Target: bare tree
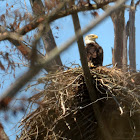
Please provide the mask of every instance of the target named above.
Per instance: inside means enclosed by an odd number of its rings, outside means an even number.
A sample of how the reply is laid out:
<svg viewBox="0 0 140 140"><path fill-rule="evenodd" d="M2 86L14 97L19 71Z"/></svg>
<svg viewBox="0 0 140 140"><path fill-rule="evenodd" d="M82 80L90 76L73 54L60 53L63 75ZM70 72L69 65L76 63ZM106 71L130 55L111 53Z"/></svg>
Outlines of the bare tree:
<svg viewBox="0 0 140 140"><path fill-rule="evenodd" d="M113 53L114 59L114 63L117 63L117 68L122 68L123 62L123 55L124 39L123 41L124 36L125 26L124 9L123 5L126 0L118 0L115 6L110 6L106 4L117 0L113 0L105 1L95 0L96 4L91 4L87 0L88 5L81 1L81 4L77 5L68 1L60 2L62 1L54 1L53 6L50 10L48 6L50 5L46 4L47 10L48 10L46 15L45 7L41 0L30 0L34 15L27 18L31 18L26 25L19 28L17 23L15 21L10 25L10 29L5 26L0 26L0 41L8 40L12 44L13 44L30 63L29 70L20 77L16 81L1 97L0 102L1 106L0 107L2 109L8 106L8 105L12 99L25 84L29 81L43 69L44 69L48 72L54 72L58 69L51 66L57 65L62 66L62 63L60 57L60 53L67 49L67 48L77 40L77 42L79 49L82 66L84 73L86 83L91 101L95 101L97 99L94 87L92 85L92 80L89 69L87 64L85 51L82 36L94 27L108 16L110 15L114 24L115 37L114 42L114 49ZM50 25L51 22L62 17L69 16L67 15L72 15L75 32L75 36L68 40L68 42L59 48L55 47L57 46L54 39ZM94 21L85 29L81 30L79 19L77 13L83 11L99 9L100 8L106 10L104 14L100 16ZM96 118L99 122L100 127L102 132L106 139L112 139L107 129L101 116L100 110L98 104L94 104L93 107L95 114ZM39 29L36 36L30 45L30 46L25 43L23 36L35 29ZM45 56L40 52L37 51L37 44L41 38L43 39L44 47L46 51L46 55ZM5 17L1 15L1 19L6 23ZM20 14L19 16L21 19L22 17ZM15 17L17 16L15 13ZM133 18L134 20L134 15Z"/></svg>
<svg viewBox="0 0 140 140"><path fill-rule="evenodd" d="M121 9L121 10L114 12L111 16L114 26L114 37L115 35L114 44L114 49L113 54L114 62L115 64L113 65L118 64L116 65L118 68L122 68L123 52L124 41L123 40L124 36L124 32L125 28L124 30L125 22L124 13L124 9Z"/></svg>

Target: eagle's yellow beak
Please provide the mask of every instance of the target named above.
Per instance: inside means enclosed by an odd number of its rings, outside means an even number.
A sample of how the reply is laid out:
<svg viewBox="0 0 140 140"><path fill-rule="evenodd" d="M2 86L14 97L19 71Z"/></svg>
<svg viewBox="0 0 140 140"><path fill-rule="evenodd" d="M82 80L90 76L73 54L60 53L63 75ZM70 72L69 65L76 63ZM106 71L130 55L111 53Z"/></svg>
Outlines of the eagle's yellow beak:
<svg viewBox="0 0 140 140"><path fill-rule="evenodd" d="M95 39L99 37L96 35L94 35L93 38L95 38Z"/></svg>

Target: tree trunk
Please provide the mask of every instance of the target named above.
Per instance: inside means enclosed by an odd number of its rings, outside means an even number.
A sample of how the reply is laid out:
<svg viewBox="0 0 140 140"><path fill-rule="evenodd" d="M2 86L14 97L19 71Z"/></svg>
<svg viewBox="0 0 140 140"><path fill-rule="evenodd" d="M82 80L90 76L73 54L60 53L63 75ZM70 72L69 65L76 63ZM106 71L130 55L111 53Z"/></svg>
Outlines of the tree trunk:
<svg viewBox="0 0 140 140"><path fill-rule="evenodd" d="M124 40L123 42L124 38L123 40L124 36L124 28L125 22L124 13L124 9L121 9L121 10L114 12L111 16L114 26L114 49L113 54L114 64L112 65L116 65L118 68L122 68L123 64L123 52Z"/></svg>
<svg viewBox="0 0 140 140"><path fill-rule="evenodd" d="M52 31L50 26L48 24L48 32L44 33L42 37L43 42L45 47L46 53L46 55L52 50L56 47L56 43L53 36ZM33 12L36 16L45 15L44 5L43 4L41 0L30 0L31 5L33 10ZM51 65L55 65L62 66L62 62L60 56L59 56L51 63L55 63Z"/></svg>
<svg viewBox="0 0 140 140"><path fill-rule="evenodd" d="M83 39L84 38L80 37L79 38L77 41L78 46L80 55L81 62L84 73L85 80L89 95L89 96L91 100L91 102L93 102L97 100L97 96L96 92L97 94L95 87L93 86L93 82L92 82L93 80L90 73L88 66L87 61L86 53L84 44ZM91 106L93 106L93 110L98 123L101 134L103 136L104 140L112 140L111 134L110 133L108 129L105 124L105 119L104 121L100 111L100 107L98 103L96 103ZM77 34L77 31L80 30L81 30L80 22L78 16L77 12L76 14L72 14L73 24L74 24L75 34Z"/></svg>
<svg viewBox="0 0 140 140"><path fill-rule="evenodd" d="M125 9L122 8L117 11L111 14L111 18L113 22L114 28L114 48L112 50L112 60L113 66L117 66L119 68L123 68L123 52L124 54L126 50L123 49L125 49L124 46L124 40L125 22L124 13ZM111 2L115 1L114 2L118 0L93 0L98 4L105 2ZM102 8L104 10L105 10L111 6L107 5Z"/></svg>
<svg viewBox="0 0 140 140"><path fill-rule="evenodd" d="M135 42L135 9L134 0L131 1L131 6L129 14L129 24L130 22L129 27L129 57L130 67L130 71L131 71L135 72L136 70L136 57Z"/></svg>
<svg viewBox="0 0 140 140"><path fill-rule="evenodd" d="M129 21L128 21L126 26L124 28L124 38L122 39L124 39L123 43L124 41L123 52L123 63L122 61L123 65L122 67L124 72L127 72L128 70L128 65L127 61L128 63L127 54L127 42L129 34Z"/></svg>

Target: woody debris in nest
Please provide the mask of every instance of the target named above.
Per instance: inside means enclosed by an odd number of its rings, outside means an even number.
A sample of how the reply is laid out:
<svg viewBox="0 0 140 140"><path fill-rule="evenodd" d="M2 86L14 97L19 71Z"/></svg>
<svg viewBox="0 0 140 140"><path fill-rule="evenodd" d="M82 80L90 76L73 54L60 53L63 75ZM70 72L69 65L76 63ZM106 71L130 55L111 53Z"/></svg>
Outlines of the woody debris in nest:
<svg viewBox="0 0 140 140"><path fill-rule="evenodd" d="M84 79L82 68L72 68L65 71L60 71L54 74L49 74L44 77L38 79L37 83L45 85L43 91L33 96L29 100L30 104L38 104L37 109L27 115L21 122L20 128L21 126L22 128L19 140L29 139L34 140L56 140L60 139L83 140L102 140L104 139L101 134L93 110L92 105L98 102L101 108L101 113L103 116L105 124L108 128L114 140L129 139L139 139L140 135L140 118L139 116L140 112L139 107L140 109L140 81L140 73L136 73L130 74L129 72L125 73L120 70L116 68L99 67L91 70L91 72L93 79L93 85L97 89L95 94L99 97L95 102L91 102L88 93Z"/></svg>

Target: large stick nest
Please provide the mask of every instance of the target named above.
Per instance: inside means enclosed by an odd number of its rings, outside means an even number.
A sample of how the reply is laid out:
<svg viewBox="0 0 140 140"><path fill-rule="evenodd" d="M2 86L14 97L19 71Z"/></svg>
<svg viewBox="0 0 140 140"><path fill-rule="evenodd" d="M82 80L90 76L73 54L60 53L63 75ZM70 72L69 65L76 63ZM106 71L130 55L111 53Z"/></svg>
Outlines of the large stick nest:
<svg viewBox="0 0 140 140"><path fill-rule="evenodd" d="M75 68L69 69L65 71L60 71L54 74L50 74L37 80L39 85L41 83L45 84L43 91L35 95L29 99L30 103L38 103L38 106L36 110L29 114L21 121L22 131L20 136L20 140L30 139L33 140L56 140L61 139L82 140L104 139L98 125L97 119L95 118L94 111L92 105L96 103L99 103L104 120L106 126L114 139L139 139L140 135L140 119L139 114L140 102L139 98L140 90L140 73L125 73L118 69L114 68L98 67L99 68L92 69L91 72L93 79L93 85L96 89L96 94L98 98L95 102L91 102L88 93L84 79L83 72L81 68Z"/></svg>

